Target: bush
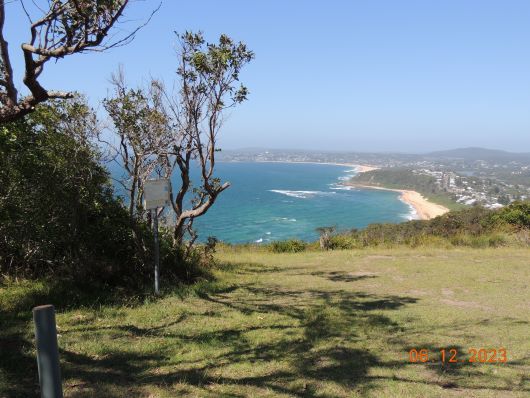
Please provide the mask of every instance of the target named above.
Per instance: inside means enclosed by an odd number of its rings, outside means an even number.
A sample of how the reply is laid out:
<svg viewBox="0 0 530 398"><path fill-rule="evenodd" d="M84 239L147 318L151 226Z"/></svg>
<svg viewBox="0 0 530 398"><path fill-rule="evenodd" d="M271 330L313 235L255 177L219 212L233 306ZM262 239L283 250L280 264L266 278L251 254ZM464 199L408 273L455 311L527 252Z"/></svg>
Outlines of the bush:
<svg viewBox="0 0 530 398"><path fill-rule="evenodd" d="M362 247L360 242L356 239L354 235L350 234L339 234L331 237L330 242L330 248L333 250L340 250L353 249Z"/></svg>
<svg viewBox="0 0 530 398"><path fill-rule="evenodd" d="M301 252L305 250L307 245L305 242L299 240L291 239L292 240L278 241L272 242L270 245L271 250L276 253L292 253Z"/></svg>
<svg viewBox="0 0 530 398"><path fill-rule="evenodd" d="M515 202L499 210L498 213L492 218L496 221L506 223L517 228L523 228L530 229L530 202Z"/></svg>
<svg viewBox="0 0 530 398"><path fill-rule="evenodd" d="M63 101L40 107L32 114L23 120L2 126L0 132L0 195L3 199L0 203L0 270L7 275L34 277L54 273L63 276L71 275L81 279L97 277L107 279L120 272L120 265L128 267L122 277L130 277L141 270L142 263L135 246L128 217L121 203L114 196L107 171L99 164L97 151L77 127L86 121L83 116L84 103ZM68 126L70 131L59 130L66 127L58 121L68 117L69 112L75 112L80 119Z"/></svg>

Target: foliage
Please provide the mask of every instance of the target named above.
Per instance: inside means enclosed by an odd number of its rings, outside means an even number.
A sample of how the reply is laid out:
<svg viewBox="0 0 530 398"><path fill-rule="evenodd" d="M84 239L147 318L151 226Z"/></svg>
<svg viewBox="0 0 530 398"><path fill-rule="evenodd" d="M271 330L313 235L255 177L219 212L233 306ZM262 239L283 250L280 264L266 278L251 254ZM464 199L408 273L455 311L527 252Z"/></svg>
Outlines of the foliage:
<svg viewBox="0 0 530 398"><path fill-rule="evenodd" d="M141 270L141 264L131 239L130 225L122 204L114 198L107 172L97 161L98 152L89 143L89 135L94 115L80 97L69 101L58 101L39 106L35 112L25 119L5 125L1 128L0 137L0 263L2 273L20 276L35 276L53 273L60 278L69 275L82 279L95 277L128 279ZM119 276L122 267L127 267L127 272Z"/></svg>
<svg viewBox="0 0 530 398"><path fill-rule="evenodd" d="M518 228L523 228L530 229L530 202L515 202L510 205L503 208L497 212L493 218L493 220L499 222L503 222Z"/></svg>
<svg viewBox="0 0 530 398"><path fill-rule="evenodd" d="M148 224L142 220L131 220L121 200L115 198L107 170L99 163L99 152L91 142L97 122L94 114L81 97L70 100L55 101L42 105L25 119L5 125L0 131L0 249L0 270L2 274L14 277L52 277L62 283L81 282L90 289L123 286L138 290L152 280L152 235ZM160 235L161 255L161 273L164 284L196 280L201 277L207 277L216 241L185 254L182 248L173 246L172 234L163 230Z"/></svg>
<svg viewBox="0 0 530 398"><path fill-rule="evenodd" d="M292 253L301 252L306 249L307 244L301 240L291 239L292 240L279 241L271 242L270 247L271 251L277 253Z"/></svg>
<svg viewBox="0 0 530 398"><path fill-rule="evenodd" d="M376 185L387 186L391 188L396 187L403 189L410 189L417 190L421 192L426 192L433 193L437 191L436 179L431 176L413 173L412 170L396 168L390 169L381 169L369 171L363 173L359 173L352 178L352 181L358 183L364 183Z"/></svg>

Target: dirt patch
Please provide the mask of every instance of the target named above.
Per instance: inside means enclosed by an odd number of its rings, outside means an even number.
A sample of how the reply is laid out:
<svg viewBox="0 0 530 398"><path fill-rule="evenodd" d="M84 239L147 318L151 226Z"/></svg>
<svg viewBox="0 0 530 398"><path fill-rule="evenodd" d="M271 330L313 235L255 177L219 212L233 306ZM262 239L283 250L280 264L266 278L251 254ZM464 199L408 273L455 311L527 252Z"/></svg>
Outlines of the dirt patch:
<svg viewBox="0 0 530 398"><path fill-rule="evenodd" d="M461 301L444 298L445 299L440 299L440 302L449 305L461 308L470 308L481 309L487 311L493 310L492 309L492 308L481 304L476 302L466 301Z"/></svg>
<svg viewBox="0 0 530 398"><path fill-rule="evenodd" d="M428 295L428 292L424 290L410 289L412 290L409 290L405 293L408 295L424 296Z"/></svg>

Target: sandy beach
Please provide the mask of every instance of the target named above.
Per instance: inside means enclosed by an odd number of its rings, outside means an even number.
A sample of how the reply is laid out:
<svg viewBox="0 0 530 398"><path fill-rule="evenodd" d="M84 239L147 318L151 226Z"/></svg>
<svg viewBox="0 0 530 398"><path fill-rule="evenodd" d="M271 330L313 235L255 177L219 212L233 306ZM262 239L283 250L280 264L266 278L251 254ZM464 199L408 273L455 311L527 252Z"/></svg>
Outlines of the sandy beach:
<svg viewBox="0 0 530 398"><path fill-rule="evenodd" d="M379 167L372 166L368 165L355 165L355 168L356 166L358 172L361 173L370 171L379 169Z"/></svg>
<svg viewBox="0 0 530 398"><path fill-rule="evenodd" d="M347 184L355 187L369 189L373 189L393 191L401 193L400 199L404 202L412 206L415 210L419 219L428 220L449 212L449 209L441 205L429 201L416 191L408 190L393 189L374 186L354 184Z"/></svg>

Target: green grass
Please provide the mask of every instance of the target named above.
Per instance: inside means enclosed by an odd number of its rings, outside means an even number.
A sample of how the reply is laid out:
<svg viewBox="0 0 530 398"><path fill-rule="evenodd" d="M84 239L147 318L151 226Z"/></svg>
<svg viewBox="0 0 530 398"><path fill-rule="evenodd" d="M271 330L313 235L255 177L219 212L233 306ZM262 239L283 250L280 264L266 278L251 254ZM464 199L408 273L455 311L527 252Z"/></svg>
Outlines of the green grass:
<svg viewBox="0 0 530 398"><path fill-rule="evenodd" d="M215 281L200 283L192 288L176 290L157 300L150 298L92 306L60 307L57 316L65 397L473 397L527 397L530 393L530 313L529 308L530 250L518 248L470 249L408 248L278 254L262 251L224 248L217 256L220 264ZM49 292L43 283L10 283L0 288L1 330L0 397L36 395L36 368L32 341L31 306L42 302ZM470 347L507 348L508 362L504 364L440 364L438 349L458 348L462 360ZM412 348L427 348L434 362L409 364L408 351Z"/></svg>

